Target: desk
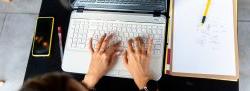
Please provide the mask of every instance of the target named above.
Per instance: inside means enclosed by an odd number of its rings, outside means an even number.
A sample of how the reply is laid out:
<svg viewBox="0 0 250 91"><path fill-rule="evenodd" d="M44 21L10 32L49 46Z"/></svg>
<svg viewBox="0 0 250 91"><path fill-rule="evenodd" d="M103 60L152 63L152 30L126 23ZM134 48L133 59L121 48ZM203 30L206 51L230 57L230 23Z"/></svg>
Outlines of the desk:
<svg viewBox="0 0 250 91"><path fill-rule="evenodd" d="M162 75L164 76L159 80L159 87L160 91L238 91L238 82L221 81L215 80L204 79L192 78L178 77L166 75ZM35 59L30 55L27 69L26 71L25 80L32 77L50 72L59 71L57 72L62 72L61 65L60 50L59 52L58 40L57 31L55 31L53 35L52 52L52 54L50 58ZM67 10L62 7L58 1L59 0L43 0L42 6L40 12L40 16L51 16L55 17L55 30L58 25L61 25L63 30L63 44L65 44L67 30L70 16L70 10ZM126 79L110 77L103 77L97 85L96 87L98 91L135 91L137 88L134 82L130 79ZM84 75L71 73L75 79L79 80L79 81L83 79Z"/></svg>

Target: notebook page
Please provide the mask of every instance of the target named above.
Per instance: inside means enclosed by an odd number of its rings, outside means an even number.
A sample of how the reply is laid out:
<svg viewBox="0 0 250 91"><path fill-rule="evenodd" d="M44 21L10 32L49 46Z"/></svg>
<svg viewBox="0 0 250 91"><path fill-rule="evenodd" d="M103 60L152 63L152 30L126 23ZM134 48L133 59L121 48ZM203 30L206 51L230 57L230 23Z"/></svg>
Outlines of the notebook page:
<svg viewBox="0 0 250 91"><path fill-rule="evenodd" d="M173 55L172 72L189 73L206 74L225 75L236 76L235 52L234 29L233 6L233 0L212 0L212 1L205 24L201 27L201 22L203 14L207 1L208 0L175 0L174 5L174 23L173 46Z"/></svg>

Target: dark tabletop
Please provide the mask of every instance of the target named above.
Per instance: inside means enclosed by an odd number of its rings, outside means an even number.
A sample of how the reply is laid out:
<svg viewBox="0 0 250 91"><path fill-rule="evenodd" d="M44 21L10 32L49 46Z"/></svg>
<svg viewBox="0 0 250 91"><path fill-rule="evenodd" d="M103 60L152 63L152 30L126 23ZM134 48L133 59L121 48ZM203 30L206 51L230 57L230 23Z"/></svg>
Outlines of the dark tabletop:
<svg viewBox="0 0 250 91"><path fill-rule="evenodd" d="M197 78L193 78L179 77L167 75L163 75L161 79L159 81L159 87L160 91L238 91L239 89L239 82L222 81L218 80L203 79ZM57 31L54 31L53 36L51 55L49 58L34 58L30 55L27 68L26 71L25 80L26 80L35 76L44 74L50 72L63 72L61 68L61 60L59 48L58 44L58 40ZM63 44L66 44L65 43L70 15L71 10L64 7L62 5L59 0L43 0L42 5L39 16L44 16L49 17L47 16L55 17L55 25L54 30L57 30L57 26L62 26L63 34ZM97 91L135 91L138 89L133 81L134 80L121 78L108 77L103 77L97 85L97 87L96 85ZM68 73L71 74L75 79L79 80L83 79L84 75L80 74L78 74Z"/></svg>

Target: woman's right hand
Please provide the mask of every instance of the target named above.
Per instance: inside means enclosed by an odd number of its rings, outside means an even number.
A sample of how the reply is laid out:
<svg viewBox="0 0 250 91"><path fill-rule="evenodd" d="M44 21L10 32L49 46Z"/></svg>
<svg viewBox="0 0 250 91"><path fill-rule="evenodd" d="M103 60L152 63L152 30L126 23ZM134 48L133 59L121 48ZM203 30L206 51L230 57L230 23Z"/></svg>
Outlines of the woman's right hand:
<svg viewBox="0 0 250 91"><path fill-rule="evenodd" d="M92 39L90 39L89 46L90 51L92 55L91 62L89 66L89 68L88 72L85 76L84 80L82 82L86 84L88 87L89 88L93 88L102 77L114 66L120 53L120 51L118 50L120 46L120 42L114 43L116 44L109 45L112 40L113 36L114 36L113 34L109 35L104 34L100 39L98 43L97 43L95 48L93 48L92 43Z"/></svg>
<svg viewBox="0 0 250 91"><path fill-rule="evenodd" d="M137 37L134 39L130 39L128 42L128 49L124 52L123 57L123 63L130 73L134 79L135 82L139 89L143 89L143 87L146 87L147 82L152 79L151 77L149 63L150 65L151 56L152 52L153 40L151 37L148 39L148 43L146 43L148 47L149 48L145 48L145 45L141 37ZM134 45L135 45L135 47L131 46Z"/></svg>

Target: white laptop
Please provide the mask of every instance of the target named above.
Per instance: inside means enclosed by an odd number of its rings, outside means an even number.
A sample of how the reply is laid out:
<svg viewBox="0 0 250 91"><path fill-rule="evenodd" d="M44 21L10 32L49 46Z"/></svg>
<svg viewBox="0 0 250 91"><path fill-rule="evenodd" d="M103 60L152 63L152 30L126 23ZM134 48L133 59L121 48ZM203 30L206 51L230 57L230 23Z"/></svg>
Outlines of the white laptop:
<svg viewBox="0 0 250 91"><path fill-rule="evenodd" d="M154 80L158 80L161 78L163 71L163 63L165 42L166 28L166 24L167 20L164 14L166 11L166 0L154 0L156 1L148 0L137 0L133 1L125 0L116 0L112 1L108 0L93 0L95 1L87 0L76 0L72 5L74 9L71 14L70 22L68 30L63 59L62 64L62 68L65 72L80 73L87 74L88 70L91 59L91 55L88 49L88 41L92 36L94 46L101 36L105 33L113 33L117 36L113 38L113 42L118 41L122 41L122 47L127 49L127 41L132 38L140 36L145 40L147 39L148 35L152 36L154 40L154 45L152 57L150 65L150 69L152 73ZM127 70L122 63L122 59L123 58L119 57L115 65L106 75L106 76L126 78L131 78L130 74Z"/></svg>

